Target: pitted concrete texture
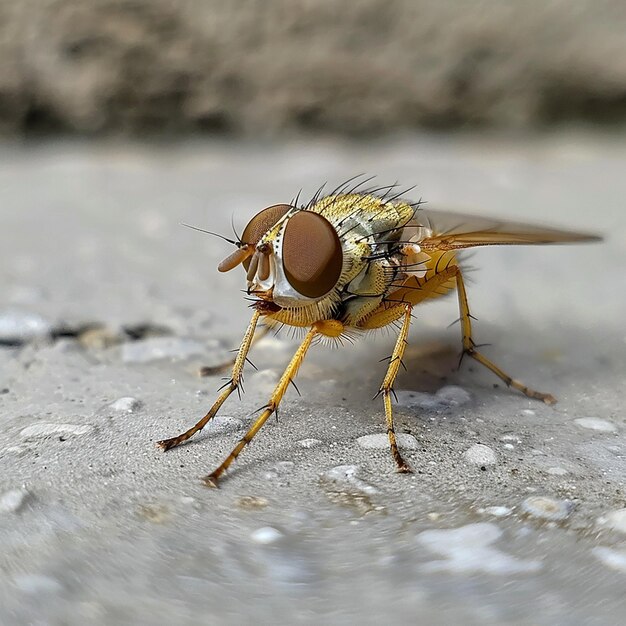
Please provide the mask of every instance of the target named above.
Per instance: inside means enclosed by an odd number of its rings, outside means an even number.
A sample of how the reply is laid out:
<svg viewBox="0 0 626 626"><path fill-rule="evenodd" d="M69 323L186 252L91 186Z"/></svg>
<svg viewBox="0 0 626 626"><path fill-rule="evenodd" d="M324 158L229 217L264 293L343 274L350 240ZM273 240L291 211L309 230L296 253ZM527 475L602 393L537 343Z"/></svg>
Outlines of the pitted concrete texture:
<svg viewBox="0 0 626 626"><path fill-rule="evenodd" d="M213 142L155 146L57 143L0 147L0 624L381 624L622 624L626 608L625 375L626 148L622 138L561 136L516 142L424 137L364 144L323 141L284 145ZM277 421L272 417L215 491L199 480L224 458L264 403L297 344L289 332L267 337L253 350L241 400L230 398L214 422L187 445L163 454L154 443L193 424L213 402L222 374L198 379L197 367L218 365L240 341L249 316L240 269L219 276L215 266L230 250L228 243L179 226L182 222L230 235L232 214L238 230L262 207L314 192L321 182L337 183L361 171L379 175L381 183L400 180L435 208L445 207L606 233L605 244L478 250L473 258L468 291L478 341L491 358L516 377L560 399L553 408L506 389L488 372L466 361L458 372L459 332L455 297L416 309L404 370L397 381L396 429L414 475L397 475L385 441L382 402L373 400L393 343L393 332L363 338L341 349L314 345L296 380L301 396L290 388Z"/></svg>

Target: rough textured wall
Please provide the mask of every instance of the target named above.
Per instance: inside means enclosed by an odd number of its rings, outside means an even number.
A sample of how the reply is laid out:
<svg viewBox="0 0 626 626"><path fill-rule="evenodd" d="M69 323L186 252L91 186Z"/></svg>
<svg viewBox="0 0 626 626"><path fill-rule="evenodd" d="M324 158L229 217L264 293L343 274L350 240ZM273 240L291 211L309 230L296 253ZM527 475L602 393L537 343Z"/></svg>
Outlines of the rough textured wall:
<svg viewBox="0 0 626 626"><path fill-rule="evenodd" d="M215 0L0 0L0 129L6 134L64 130L86 133L196 130L233 131L268 134L293 128L347 132L379 132L398 128L485 125L525 127L578 118L600 122L626 120L626 4L621 0L528 0L524 2L435 0L241 0L226 2Z"/></svg>

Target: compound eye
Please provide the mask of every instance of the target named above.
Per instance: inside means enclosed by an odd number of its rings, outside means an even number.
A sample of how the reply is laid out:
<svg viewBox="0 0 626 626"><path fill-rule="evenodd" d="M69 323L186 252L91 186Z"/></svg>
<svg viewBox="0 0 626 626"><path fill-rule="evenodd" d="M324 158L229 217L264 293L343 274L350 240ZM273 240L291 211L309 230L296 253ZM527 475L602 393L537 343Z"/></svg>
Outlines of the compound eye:
<svg viewBox="0 0 626 626"><path fill-rule="evenodd" d="M300 211L291 217L286 224L283 242L282 257L285 276L292 287L303 296L311 298L320 298L333 289L341 275L343 264L343 254L340 240L333 226L321 215L307 211Z"/></svg>
<svg viewBox="0 0 626 626"><path fill-rule="evenodd" d="M244 230L242 236L242 241L255 247L261 239L292 207L286 204L278 204L266 208L252 218ZM250 264L250 258L248 258L242 263L247 270Z"/></svg>

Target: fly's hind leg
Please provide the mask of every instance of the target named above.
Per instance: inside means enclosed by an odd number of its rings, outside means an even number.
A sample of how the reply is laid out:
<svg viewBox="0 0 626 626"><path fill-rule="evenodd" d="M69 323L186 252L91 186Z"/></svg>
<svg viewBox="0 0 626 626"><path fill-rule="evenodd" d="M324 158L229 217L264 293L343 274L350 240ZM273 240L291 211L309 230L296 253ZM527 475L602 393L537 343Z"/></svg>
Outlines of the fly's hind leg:
<svg viewBox="0 0 626 626"><path fill-rule="evenodd" d="M157 445L166 451L182 443L204 428L209 421L215 416L222 405L226 400L239 386L242 380L244 365L255 335L255 331L260 315L259 311L255 311L243 339L233 365L232 374L230 380L206 415L191 428L185 432L175 437L157 442Z"/></svg>
<svg viewBox="0 0 626 626"><path fill-rule="evenodd" d="M540 400L550 405L555 404L557 401L552 395L536 391L511 377L476 349L476 345L472 337L472 332L471 319L465 287L460 268L456 267L455 270L462 332L463 352L483 365L504 381L507 385L516 389L531 398Z"/></svg>
<svg viewBox="0 0 626 626"><path fill-rule="evenodd" d="M383 394L383 399L385 410L387 430L391 452L397 467L398 473L411 473L412 469L405 461L401 455L397 444L394 426L392 409L391 396L393 392L393 384L398 373L407 343L407 338L411 320L412 306L408 303L405 307L403 323L391 356L387 372L380 387L379 394Z"/></svg>

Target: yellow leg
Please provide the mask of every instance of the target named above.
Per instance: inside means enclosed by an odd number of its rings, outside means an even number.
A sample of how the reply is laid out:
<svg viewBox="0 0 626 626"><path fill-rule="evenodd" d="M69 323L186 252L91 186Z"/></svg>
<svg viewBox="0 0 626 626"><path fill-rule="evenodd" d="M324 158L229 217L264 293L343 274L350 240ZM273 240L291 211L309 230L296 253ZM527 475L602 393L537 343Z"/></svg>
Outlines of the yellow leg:
<svg viewBox="0 0 626 626"><path fill-rule="evenodd" d="M411 318L412 306L408 303L405 307L404 321L399 334L390 360L388 369L379 391L383 396L386 417L387 431L392 455L396 464L398 473L408 473L412 472L410 466L405 462L400 453L397 444L393 420L391 397L392 390L394 382L399 370L407 343L407 338L409 330Z"/></svg>
<svg viewBox="0 0 626 626"><path fill-rule="evenodd" d="M204 366L199 369L199 375L202 377L212 376L228 370L234 367L237 360L237 355L234 359L218 365L216 366ZM271 326L267 325L256 329L255 333L248 349L249 350L263 338L266 336L271 328Z"/></svg>
<svg viewBox="0 0 626 626"><path fill-rule="evenodd" d="M207 486L216 487L220 477L250 442L268 419L276 410L280 403L290 383L296 375L299 368L314 338L318 334L318 330L315 326L308 331L304 340L295 353L280 379L266 407L248 431L218 468L203 479Z"/></svg>
<svg viewBox="0 0 626 626"><path fill-rule="evenodd" d="M156 444L166 451L178 445L187 440L197 432L203 429L210 420L215 416L222 405L225 401L238 387L241 382L246 358L255 335L255 331L260 315L259 311L255 311L244 336L237 355L234 362L230 381L221 393L207 414L191 428L185 432L173 438L160 441Z"/></svg>
<svg viewBox="0 0 626 626"><path fill-rule="evenodd" d="M456 277L461 326L462 330L463 353L468 355L489 369L497 376L503 380L506 384L518 390L530 398L538 399L550 405L555 404L557 401L552 395L536 391L511 377L482 354L476 350L475 343L472 337L472 333L471 318L463 279L460 268L456 267Z"/></svg>

